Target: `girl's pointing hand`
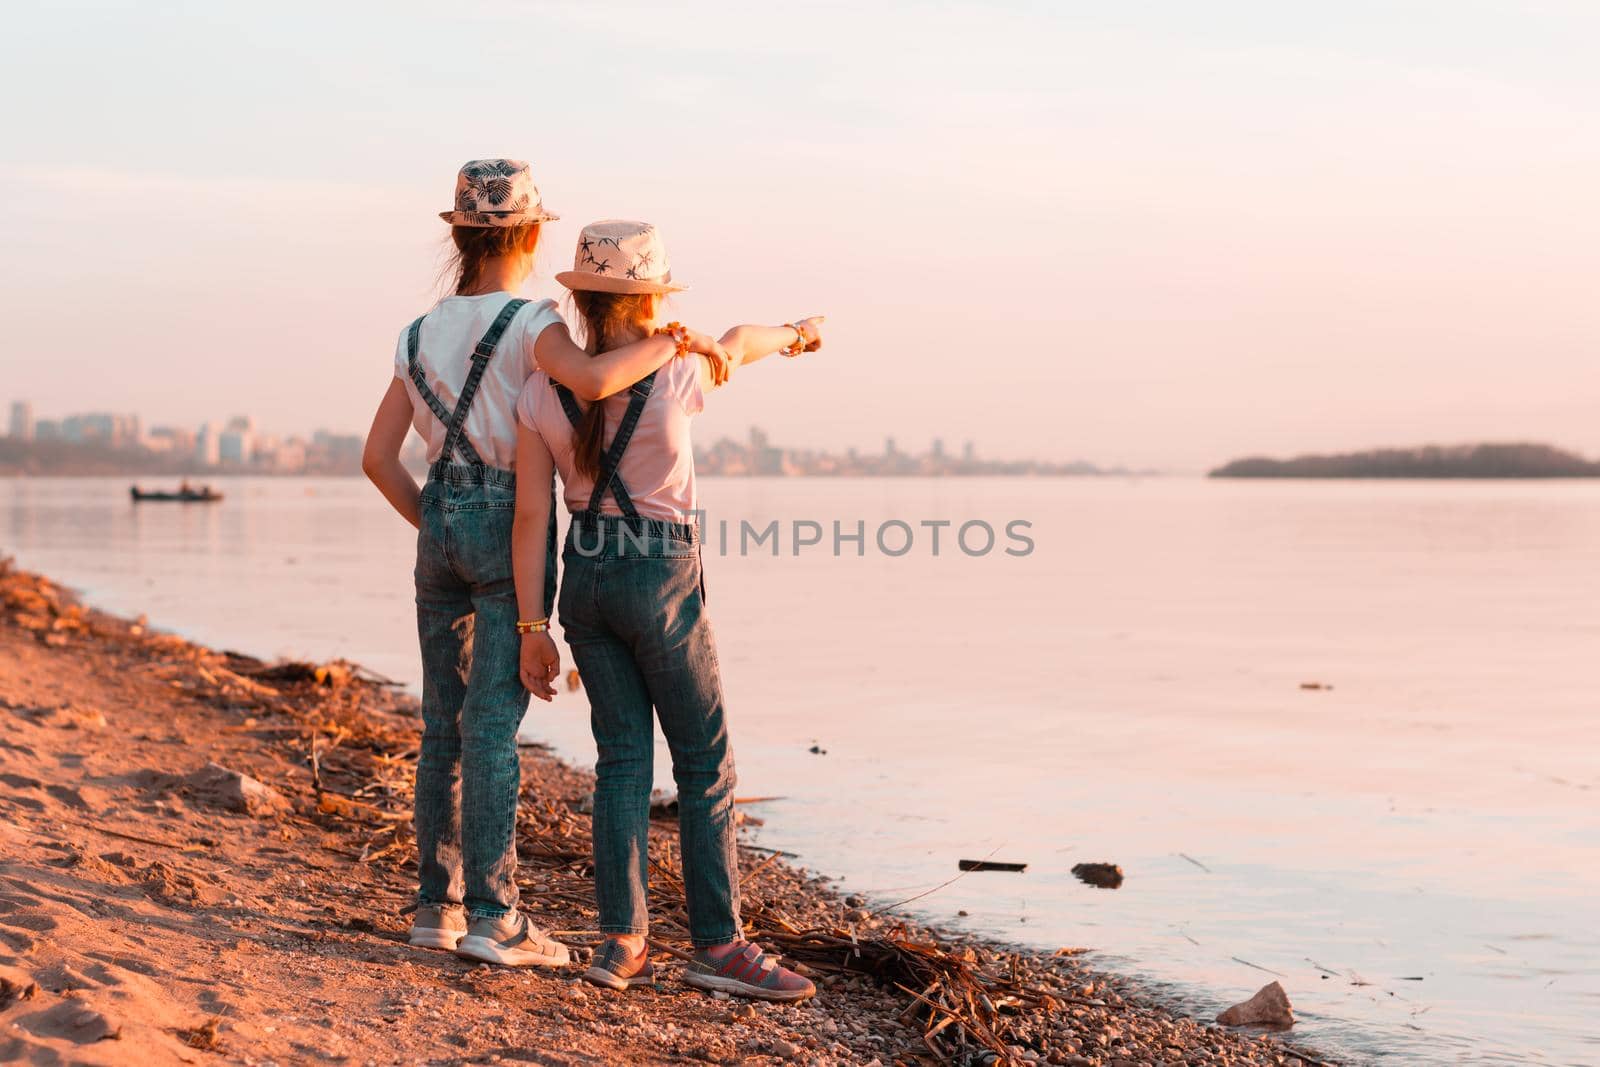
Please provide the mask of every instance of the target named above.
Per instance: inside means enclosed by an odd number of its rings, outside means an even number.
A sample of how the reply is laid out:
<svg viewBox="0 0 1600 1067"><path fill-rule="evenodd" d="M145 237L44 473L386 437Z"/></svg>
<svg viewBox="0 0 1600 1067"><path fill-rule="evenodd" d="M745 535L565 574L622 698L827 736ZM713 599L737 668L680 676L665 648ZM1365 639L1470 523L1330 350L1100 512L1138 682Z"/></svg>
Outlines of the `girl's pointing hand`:
<svg viewBox="0 0 1600 1067"><path fill-rule="evenodd" d="M818 315L799 320L793 324L795 329L799 331L805 342L804 351L809 352L817 351L822 346L821 325L825 320L825 316Z"/></svg>

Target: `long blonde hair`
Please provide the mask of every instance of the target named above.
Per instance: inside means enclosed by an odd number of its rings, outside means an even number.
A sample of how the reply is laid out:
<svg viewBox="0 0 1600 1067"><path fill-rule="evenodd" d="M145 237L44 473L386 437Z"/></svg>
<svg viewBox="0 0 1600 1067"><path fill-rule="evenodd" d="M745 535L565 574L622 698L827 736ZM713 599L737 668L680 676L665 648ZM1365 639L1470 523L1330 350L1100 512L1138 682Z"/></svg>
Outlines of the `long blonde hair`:
<svg viewBox="0 0 1600 1067"><path fill-rule="evenodd" d="M585 348L592 355L598 355L648 334L655 324L660 298L657 294L633 294L572 290L571 298L576 317L582 322ZM598 478L604 446L605 421L602 401L597 401L588 405L576 434L574 458L576 469L587 477Z"/></svg>

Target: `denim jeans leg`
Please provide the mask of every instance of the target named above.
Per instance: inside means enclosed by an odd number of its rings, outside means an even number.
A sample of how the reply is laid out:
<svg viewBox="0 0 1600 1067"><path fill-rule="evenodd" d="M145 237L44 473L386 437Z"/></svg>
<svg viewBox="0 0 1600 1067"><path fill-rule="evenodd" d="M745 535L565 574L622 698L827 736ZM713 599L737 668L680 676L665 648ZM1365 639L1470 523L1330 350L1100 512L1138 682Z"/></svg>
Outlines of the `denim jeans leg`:
<svg viewBox="0 0 1600 1067"><path fill-rule="evenodd" d="M627 647L612 633L587 631L568 622L568 613L563 610L563 625L591 704L591 724L597 747L596 780L592 833L597 905L602 933L641 934L648 932L648 820L653 771L653 718L649 694Z"/></svg>
<svg viewBox="0 0 1600 1067"><path fill-rule="evenodd" d="M464 893L461 844L460 718L467 685L460 662L464 653L460 621L472 613L467 591L447 566L437 528L439 519L425 510L418 542L418 560L415 574L418 630L423 663L422 715L423 728L414 795L414 815L419 861L419 904L462 904Z"/></svg>
<svg viewBox="0 0 1600 1067"><path fill-rule="evenodd" d="M466 905L471 915L499 917L516 908L518 900L516 840L516 816L520 790L520 763L515 736L530 700L518 673L519 639L515 632L518 605L510 579L473 591L472 602L476 611L472 665L462 715L462 815Z"/></svg>
<svg viewBox="0 0 1600 1067"><path fill-rule="evenodd" d="M733 799L736 777L728 732L714 637L699 588L700 567L698 557L642 562L663 574L660 583L639 583L632 592L656 600L661 606L656 627L635 633L635 653L672 755L674 776L678 790L681 850L691 938L697 947L725 944L742 936Z"/></svg>

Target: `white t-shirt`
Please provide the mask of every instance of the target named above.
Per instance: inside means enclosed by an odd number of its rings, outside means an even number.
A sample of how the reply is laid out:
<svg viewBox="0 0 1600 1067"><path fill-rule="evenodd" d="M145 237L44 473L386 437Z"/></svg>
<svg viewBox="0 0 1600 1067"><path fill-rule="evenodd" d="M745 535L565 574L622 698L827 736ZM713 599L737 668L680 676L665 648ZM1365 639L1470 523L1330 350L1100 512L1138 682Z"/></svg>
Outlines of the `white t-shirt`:
<svg viewBox="0 0 1600 1067"><path fill-rule="evenodd" d="M536 368L535 343L545 327L564 323L553 300L531 301L516 314L503 333L487 365L465 422L463 431L486 465L505 470L514 469L517 428L516 405L524 384ZM472 364L473 349L514 295L503 291L481 295L445 297L424 319L419 331L418 358L426 383L447 410L453 411ZM413 405L413 425L428 444L428 463L439 460L448 429L417 392L408 370L408 323L399 336L394 365L396 376L403 381ZM463 462L458 452L451 462Z"/></svg>
<svg viewBox="0 0 1600 1067"><path fill-rule="evenodd" d="M691 433L692 419L704 409L705 394L711 390L708 361L696 355L668 360L656 374L652 390L621 459L618 474L637 512L644 517L674 522L693 522L698 507ZM545 371L536 371L527 381L516 409L519 420L542 436L560 473L565 501L571 512L586 510L595 482L575 469L575 432ZM603 400L606 421L604 443L608 449L631 402L631 390L623 390ZM601 502L602 514L621 514L614 496L608 491Z"/></svg>

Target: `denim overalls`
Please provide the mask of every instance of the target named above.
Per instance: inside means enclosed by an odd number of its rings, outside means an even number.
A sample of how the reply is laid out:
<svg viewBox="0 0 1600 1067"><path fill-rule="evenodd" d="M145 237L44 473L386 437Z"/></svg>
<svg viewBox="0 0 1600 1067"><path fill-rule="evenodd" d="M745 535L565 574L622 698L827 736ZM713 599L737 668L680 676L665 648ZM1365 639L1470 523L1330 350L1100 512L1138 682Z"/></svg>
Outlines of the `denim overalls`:
<svg viewBox="0 0 1600 1067"><path fill-rule="evenodd" d="M596 891L601 931L612 935L647 932L648 820L654 756L652 706L670 748L678 794L683 872L691 938L698 947L724 944L742 936L732 803L735 777L713 634L705 609L697 526L640 517L617 470L655 381L654 373L632 387L629 406L602 463L587 509L573 514L563 555L565 571L559 602L560 622L589 696L597 756L593 832ZM552 383L574 428L583 418L576 401L565 387ZM600 504L610 490L623 516L601 515Z"/></svg>
<svg viewBox="0 0 1600 1067"><path fill-rule="evenodd" d="M446 408L429 385L418 360L419 317L408 332L409 375L420 397L448 428L444 444L422 490L415 576L418 627L423 665L422 713L424 728L416 776L415 821L419 861L419 903L425 905L464 904L472 917L500 917L517 907L515 825L521 774L515 735L530 699L519 678L518 610L513 577L511 541L515 499L515 473L486 466L463 431L465 420L484 372L500 338L526 300L512 298L474 349L471 368L453 412ZM554 602L554 550L547 556L546 609ZM550 540L556 534L552 509Z"/></svg>

